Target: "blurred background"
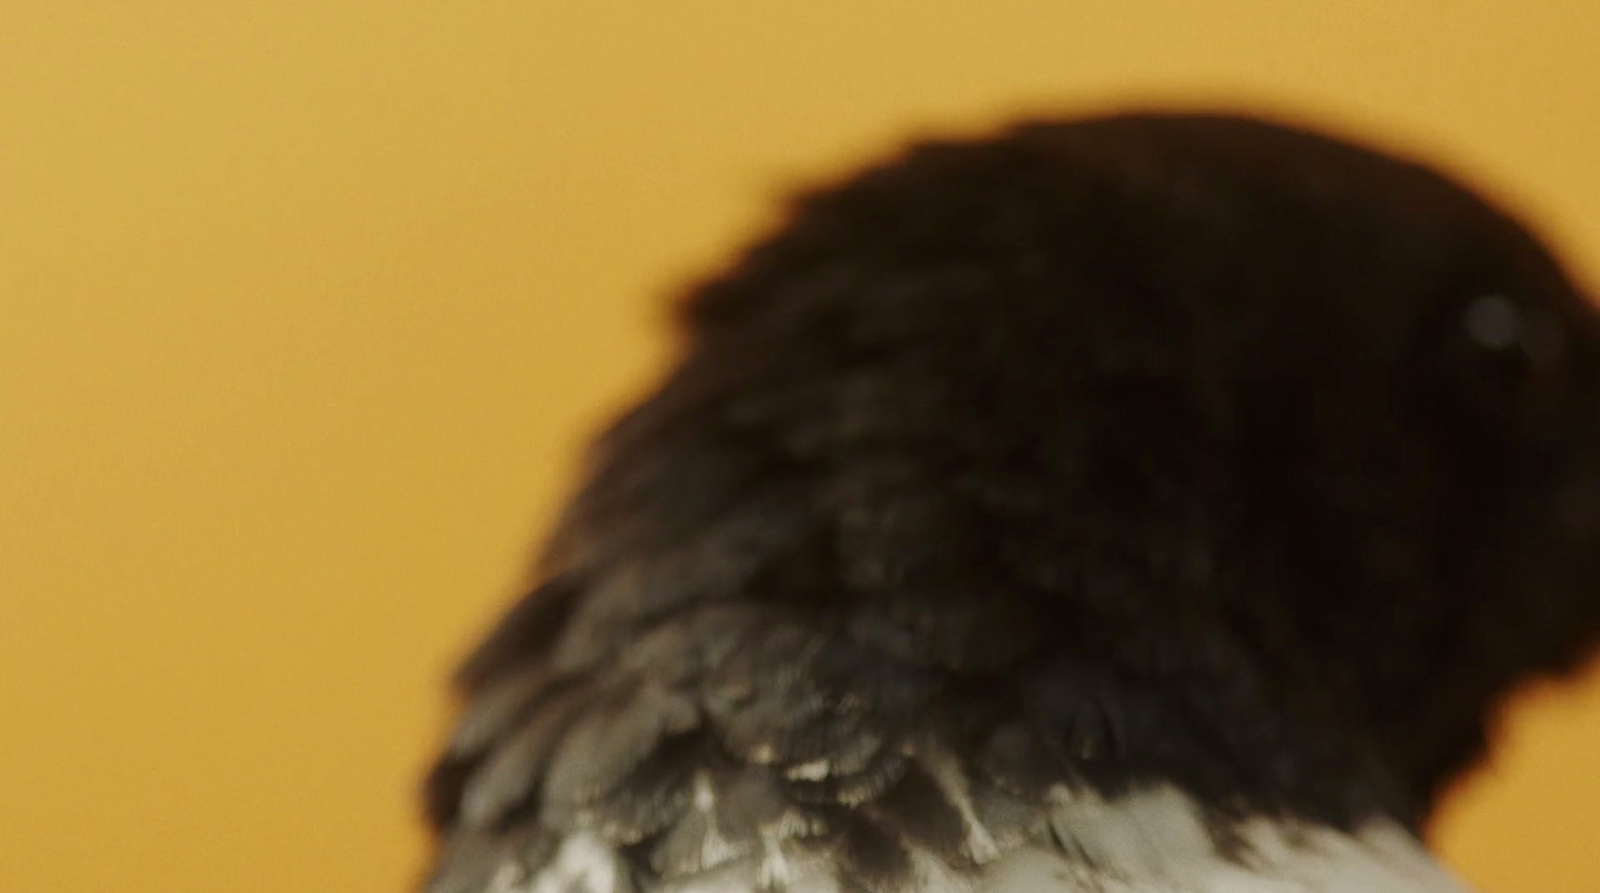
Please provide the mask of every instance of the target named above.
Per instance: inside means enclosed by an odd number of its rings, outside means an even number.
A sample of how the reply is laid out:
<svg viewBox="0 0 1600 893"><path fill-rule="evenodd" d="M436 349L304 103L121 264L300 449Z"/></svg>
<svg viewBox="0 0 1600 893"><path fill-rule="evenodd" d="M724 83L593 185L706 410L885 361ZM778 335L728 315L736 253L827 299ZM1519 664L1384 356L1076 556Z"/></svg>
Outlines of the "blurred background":
<svg viewBox="0 0 1600 893"><path fill-rule="evenodd" d="M654 2L2 0L0 10L0 793L0 891L400 891L411 887L426 851L412 790L449 714L445 671L522 584L533 545L568 483L582 439L657 372L671 345L661 326L664 299L770 222L777 197L925 132L970 132L1022 112L1079 112L1137 103L1245 106L1305 118L1444 160L1535 218L1591 286L1600 281L1600 10L1587 0L1291 3L1269 0ZM1459 790L1433 836L1450 863L1489 893L1591 891L1600 863L1592 804L1600 800L1600 672L1585 684L1532 691L1510 711L1495 762Z"/></svg>

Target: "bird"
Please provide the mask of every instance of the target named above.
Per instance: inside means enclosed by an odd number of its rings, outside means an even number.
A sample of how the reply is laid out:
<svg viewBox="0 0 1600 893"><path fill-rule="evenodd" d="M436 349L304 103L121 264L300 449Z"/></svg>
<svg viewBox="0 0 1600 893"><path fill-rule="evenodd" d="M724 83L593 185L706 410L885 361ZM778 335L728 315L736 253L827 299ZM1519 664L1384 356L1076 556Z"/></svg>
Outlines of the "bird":
<svg viewBox="0 0 1600 893"><path fill-rule="evenodd" d="M1550 245L1503 203L1434 162L1314 126L1242 111L1137 110L1016 120L984 134L923 138L790 199L783 221L717 270L685 287L675 309L680 354L653 389L600 433L536 564L535 581L459 665L457 718L422 786L435 843L421 884L428 893L1444 893L1468 888L1427 850L1424 833L1445 789L1484 758L1499 706L1526 681L1575 675L1600 642L1600 315Z"/></svg>

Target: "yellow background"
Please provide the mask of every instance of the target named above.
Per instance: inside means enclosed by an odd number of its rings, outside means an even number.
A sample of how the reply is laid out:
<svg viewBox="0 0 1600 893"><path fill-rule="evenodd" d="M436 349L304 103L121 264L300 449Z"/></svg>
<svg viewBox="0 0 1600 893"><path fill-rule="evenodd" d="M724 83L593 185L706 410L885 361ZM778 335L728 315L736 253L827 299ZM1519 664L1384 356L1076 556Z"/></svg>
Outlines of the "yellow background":
<svg viewBox="0 0 1600 893"><path fill-rule="evenodd" d="M973 128L1019 109L1088 109L1135 97L1232 100L1311 115L1449 158L1539 218L1594 283L1600 260L1600 6L1589 1L1091 2L527 0L0 0L0 891L390 891L406 889L421 863L424 839L413 820L412 783L447 714L443 671L521 582L526 556L568 477L580 437L650 376L664 356L659 300L767 220L774 195L925 129ZM1497 763L1457 798L1436 836L1451 862L1490 892L1594 890L1600 773L1600 683L1524 700Z"/></svg>

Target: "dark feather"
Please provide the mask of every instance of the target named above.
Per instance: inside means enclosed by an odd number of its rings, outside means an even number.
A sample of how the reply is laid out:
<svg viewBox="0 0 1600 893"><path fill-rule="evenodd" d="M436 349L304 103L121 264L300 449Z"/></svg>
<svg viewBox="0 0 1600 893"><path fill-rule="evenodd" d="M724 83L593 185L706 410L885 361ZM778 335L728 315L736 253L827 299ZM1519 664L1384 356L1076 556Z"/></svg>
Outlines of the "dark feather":
<svg viewBox="0 0 1600 893"><path fill-rule="evenodd" d="M789 223L695 288L683 305L685 353L659 386L602 436L541 563L550 578L513 608L459 672L469 703L426 792L442 845L433 892L655 890L670 882L781 886L793 872L836 873L842 890L885 893L964 882L1022 852L1011 877L1082 886L1117 870L1152 876L1232 851L1253 816L1348 832L1384 818L1419 824L1445 784L1481 755L1494 705L1529 676L1574 668L1600 638L1600 317L1541 243L1506 212L1430 168L1315 133L1236 116L1169 114L1026 123L987 138L928 142L794 203ZM1154 789L1176 800L1166 819L1139 798ZM1501 321L1485 336L1482 307Z"/></svg>

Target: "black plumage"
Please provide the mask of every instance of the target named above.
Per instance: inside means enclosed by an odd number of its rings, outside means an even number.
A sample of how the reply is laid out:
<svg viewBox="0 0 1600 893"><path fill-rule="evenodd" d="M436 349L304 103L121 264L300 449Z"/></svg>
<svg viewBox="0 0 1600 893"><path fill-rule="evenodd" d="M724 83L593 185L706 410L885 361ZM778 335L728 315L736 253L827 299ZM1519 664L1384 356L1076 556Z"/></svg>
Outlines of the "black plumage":
<svg viewBox="0 0 1600 893"><path fill-rule="evenodd" d="M1542 244L1504 211L1428 167L1308 131L1236 116L1147 114L1024 124L987 139L928 143L797 202L786 226L687 297L684 357L659 388L599 439L586 477L545 553L545 584L516 606L460 673L469 706L429 785L430 814L443 840L433 890L511 889L551 865L612 870L574 847L599 846L641 890L749 862L756 886L786 887L794 853L826 862L840 889L895 891L929 885L923 851L960 875L1029 840L1049 838L1091 872L1094 835L1066 844L1046 801L1068 787L1110 801L1151 782L1169 783L1199 806L1219 853L1240 821L1271 815L1351 830L1377 815L1419 825L1447 783L1481 755L1495 704L1527 676L1571 670L1600 640L1600 319Z"/></svg>

